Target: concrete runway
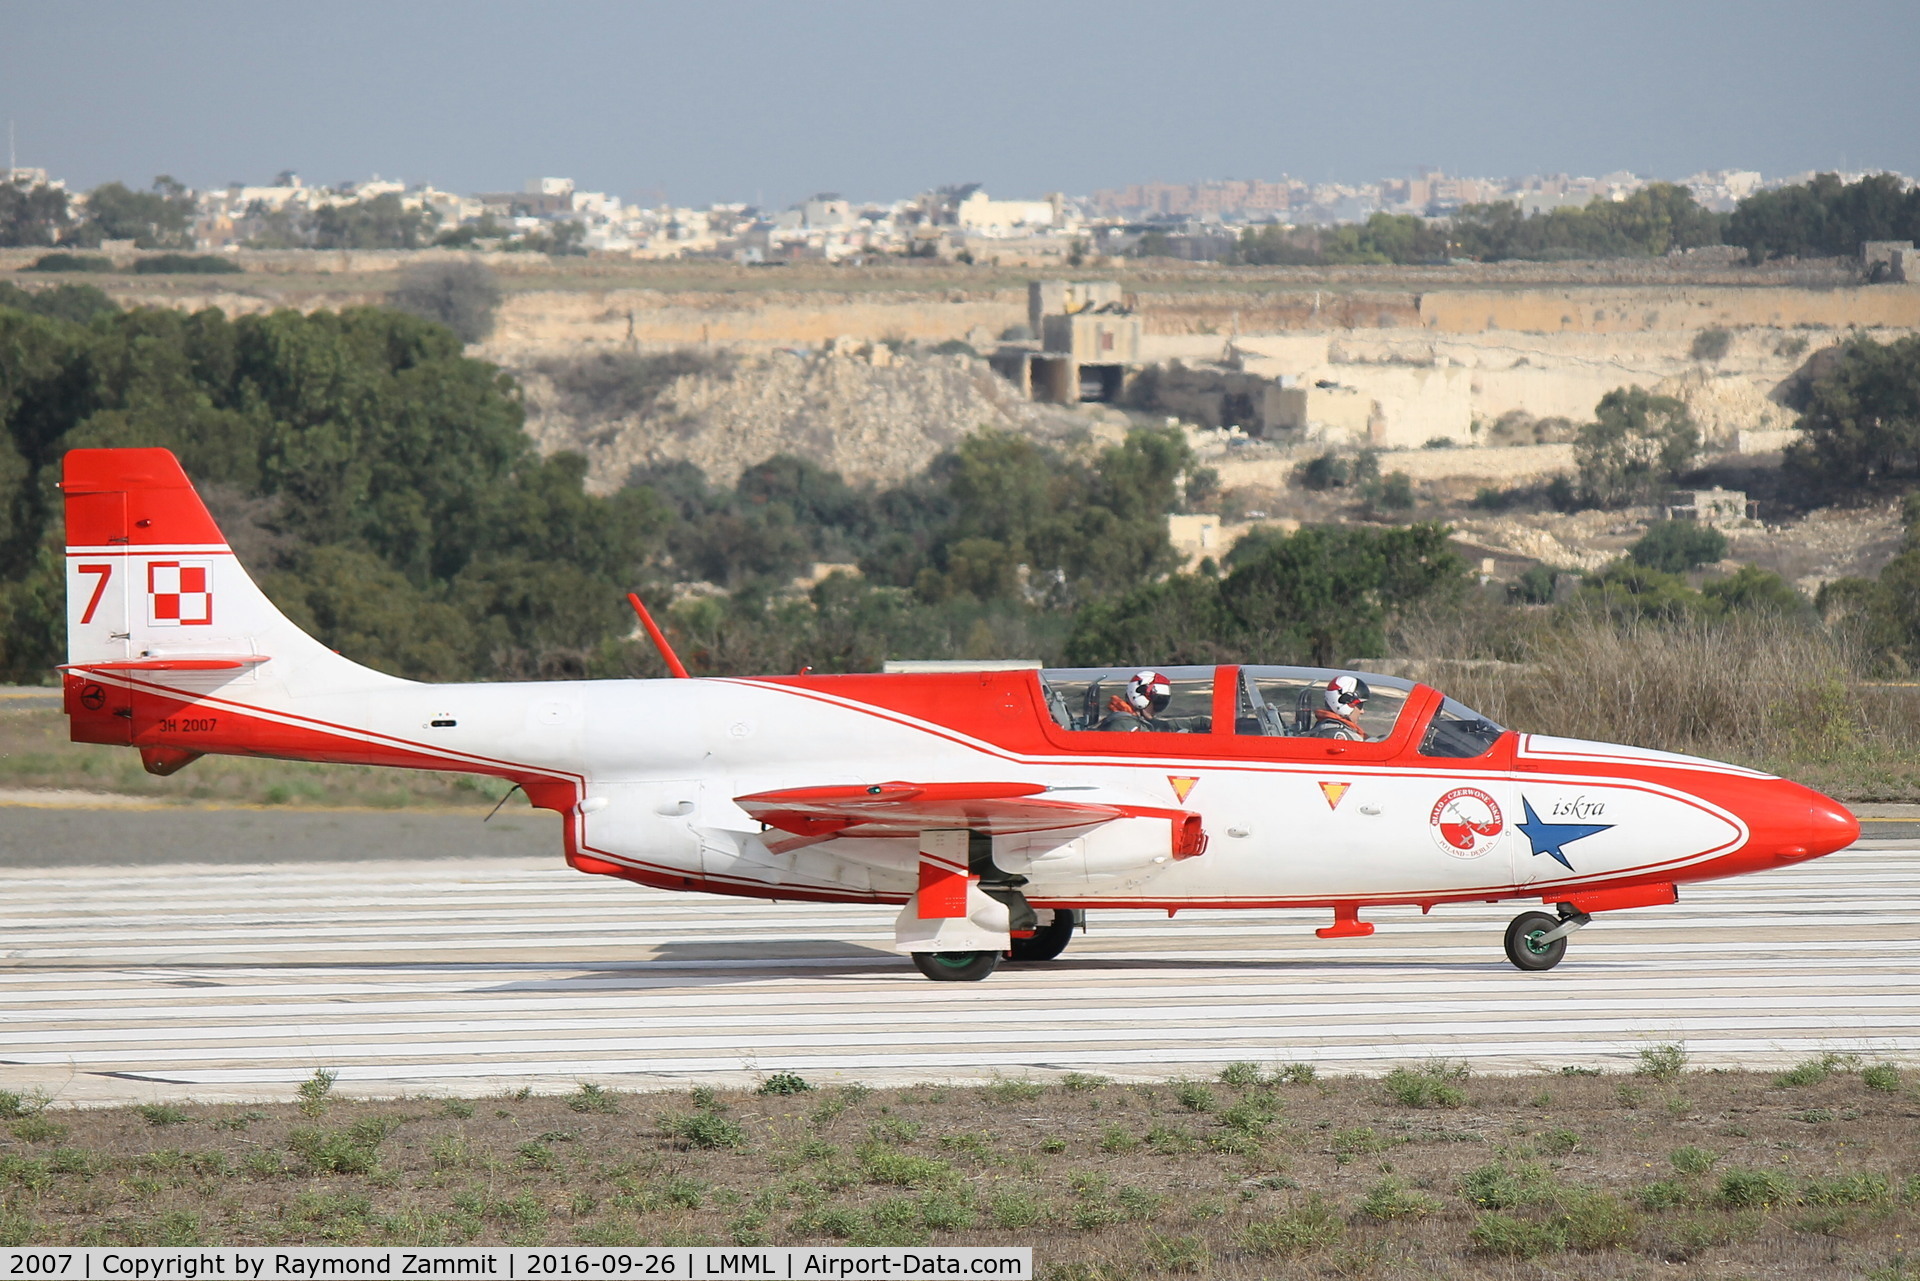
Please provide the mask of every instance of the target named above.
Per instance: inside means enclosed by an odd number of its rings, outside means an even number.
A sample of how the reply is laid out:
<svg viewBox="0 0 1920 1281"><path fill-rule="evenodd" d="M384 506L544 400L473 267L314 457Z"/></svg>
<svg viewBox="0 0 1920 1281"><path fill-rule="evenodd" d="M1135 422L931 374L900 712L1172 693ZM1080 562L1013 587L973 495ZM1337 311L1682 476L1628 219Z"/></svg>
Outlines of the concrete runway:
<svg viewBox="0 0 1920 1281"><path fill-rule="evenodd" d="M1099 913L1060 961L1003 968L983 984L930 984L888 948L893 909L779 904L647 891L562 867L540 815L503 813L519 831L486 831L472 814L302 814L296 811L41 810L0 807L0 1089L42 1089L66 1102L284 1098L319 1066L339 1070L341 1090L367 1094L569 1090L585 1079L633 1089L750 1082L759 1074L792 1069L813 1080L883 1083L1090 1071L1131 1079L1210 1073L1236 1058L1361 1072L1435 1056L1470 1059L1478 1071L1526 1071L1577 1063L1627 1068L1643 1045L1684 1041L1698 1065L1776 1065L1829 1049L1911 1059L1920 1053L1920 849L1903 824L1870 824L1868 845L1776 873L1683 889L1683 904L1604 917L1574 938L1566 963L1546 975L1519 974L1502 959L1499 934L1523 904L1369 912L1382 928L1371 939L1319 942L1320 913ZM101 855L83 866L49 853L91 845Z"/></svg>

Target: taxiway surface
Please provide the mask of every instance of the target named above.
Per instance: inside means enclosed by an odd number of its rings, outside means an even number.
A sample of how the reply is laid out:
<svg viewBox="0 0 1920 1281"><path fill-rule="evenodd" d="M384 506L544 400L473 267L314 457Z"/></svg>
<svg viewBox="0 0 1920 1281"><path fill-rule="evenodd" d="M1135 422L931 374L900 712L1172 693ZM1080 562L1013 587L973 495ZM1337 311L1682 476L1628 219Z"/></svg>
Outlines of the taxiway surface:
<svg viewBox="0 0 1920 1281"><path fill-rule="evenodd" d="M930 984L889 949L893 909L773 904L651 891L569 871L549 852L545 828L521 814L517 833L480 834L477 816L388 816L390 826L321 819L262 829L248 810L179 820L178 811L115 814L179 847L195 829L218 860L49 858L64 822L99 836L92 818L7 808L0 820L0 1089L41 1089L67 1102L281 1098L321 1066L356 1093L488 1092L504 1088L571 1089L582 1079L628 1088L747 1082L771 1071L873 1083L1086 1071L1130 1078L1208 1074L1231 1060L1303 1061L1346 1072L1439 1056L1471 1060L1480 1072L1631 1063L1646 1045L1684 1041L1697 1064L1767 1066L1831 1049L1910 1059L1920 1051L1920 841L1882 839L1795 869L1684 889L1683 904L1602 918L1574 938L1566 963L1548 974L1520 974L1501 957L1500 931L1522 904L1368 912L1381 928L1372 938L1322 943L1310 934L1322 913L1099 913L1059 961L1004 968L982 984ZM413 857L380 853L397 832L411 832Z"/></svg>

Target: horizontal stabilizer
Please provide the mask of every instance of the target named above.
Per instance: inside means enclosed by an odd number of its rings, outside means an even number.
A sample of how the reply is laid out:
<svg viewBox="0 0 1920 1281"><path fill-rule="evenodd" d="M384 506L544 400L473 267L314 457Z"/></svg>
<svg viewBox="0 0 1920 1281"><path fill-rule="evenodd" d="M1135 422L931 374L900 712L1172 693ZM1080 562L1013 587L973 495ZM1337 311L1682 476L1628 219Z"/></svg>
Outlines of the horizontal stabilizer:
<svg viewBox="0 0 1920 1281"><path fill-rule="evenodd" d="M794 788L746 795L734 799L752 817L772 827L804 837L900 837L935 829L960 828L994 834L1016 834L1091 826L1124 816L1130 811L1113 805L1049 798L1045 785L1025 783L930 783L890 782L883 784Z"/></svg>
<svg viewBox="0 0 1920 1281"><path fill-rule="evenodd" d="M268 656L256 655L191 656L177 655L173 656L65 664L59 665L61 670L112 671L218 671L250 668L269 661Z"/></svg>

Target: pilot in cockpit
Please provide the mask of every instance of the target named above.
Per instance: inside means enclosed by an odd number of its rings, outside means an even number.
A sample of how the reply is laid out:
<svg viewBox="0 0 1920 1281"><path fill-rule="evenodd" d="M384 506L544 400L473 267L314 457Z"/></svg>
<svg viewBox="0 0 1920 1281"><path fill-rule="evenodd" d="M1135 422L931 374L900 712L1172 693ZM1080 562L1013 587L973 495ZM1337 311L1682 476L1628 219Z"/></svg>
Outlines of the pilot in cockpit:
<svg viewBox="0 0 1920 1281"><path fill-rule="evenodd" d="M1329 681L1322 697L1326 707L1314 710L1313 725L1309 732L1311 736L1352 741L1367 741L1368 735L1357 720L1371 691L1365 682L1354 676L1340 675Z"/></svg>
<svg viewBox="0 0 1920 1281"><path fill-rule="evenodd" d="M1152 670L1141 670L1127 680L1124 697L1117 693L1109 699L1108 714L1097 727L1101 731L1135 732L1146 731L1166 732L1176 728L1158 721L1159 714L1165 711L1171 700L1171 683L1168 677Z"/></svg>

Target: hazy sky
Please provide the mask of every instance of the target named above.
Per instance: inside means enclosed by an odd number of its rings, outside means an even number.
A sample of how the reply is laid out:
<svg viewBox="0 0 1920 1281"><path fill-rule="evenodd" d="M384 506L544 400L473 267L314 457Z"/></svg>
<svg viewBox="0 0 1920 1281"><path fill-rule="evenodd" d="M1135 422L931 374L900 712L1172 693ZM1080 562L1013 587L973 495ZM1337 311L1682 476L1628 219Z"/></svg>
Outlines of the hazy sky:
<svg viewBox="0 0 1920 1281"><path fill-rule="evenodd" d="M687 204L737 199L782 205L826 189L859 199L909 195L935 184L980 180L1001 197L1080 192L1152 178L1273 177L1358 181L1405 174L1424 163L1476 175L1629 170L1668 178L1725 166L1781 175L1814 168L1889 168L1920 175L1920 5L1916 0L1491 2L1133 3L962 2L514 3L0 0L0 116L17 122L19 163L44 167L81 187L170 173L196 187L262 181L289 167L314 184L379 174L461 191L516 189L534 175L570 176L583 188Z"/></svg>

